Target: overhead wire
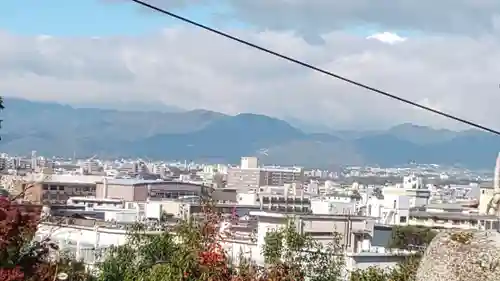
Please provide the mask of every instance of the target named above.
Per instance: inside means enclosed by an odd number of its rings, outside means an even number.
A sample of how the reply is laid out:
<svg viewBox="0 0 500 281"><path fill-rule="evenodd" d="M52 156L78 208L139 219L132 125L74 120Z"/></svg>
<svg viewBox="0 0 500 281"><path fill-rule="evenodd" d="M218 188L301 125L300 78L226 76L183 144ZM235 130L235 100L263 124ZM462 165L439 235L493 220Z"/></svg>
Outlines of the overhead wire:
<svg viewBox="0 0 500 281"><path fill-rule="evenodd" d="M137 4L176 19L226 38L269 54L282 59L296 64L350 84L367 90L388 98L404 103L409 105L435 114L470 126L496 135L500 135L500 131L491 128L446 112L435 109L410 100L402 97L379 89L334 73L315 66L300 60L293 58L256 44L221 31L177 14L140 0L130 0Z"/></svg>

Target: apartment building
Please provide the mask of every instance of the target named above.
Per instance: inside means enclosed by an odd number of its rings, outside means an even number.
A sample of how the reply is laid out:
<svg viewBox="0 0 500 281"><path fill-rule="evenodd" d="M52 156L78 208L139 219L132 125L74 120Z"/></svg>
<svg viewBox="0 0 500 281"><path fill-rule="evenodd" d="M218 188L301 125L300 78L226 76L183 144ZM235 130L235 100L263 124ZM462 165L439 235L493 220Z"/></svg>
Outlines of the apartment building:
<svg viewBox="0 0 500 281"><path fill-rule="evenodd" d="M304 169L300 167L259 167L257 158L253 157L242 157L240 167L232 167L228 169L227 180L226 187L232 189L246 189L255 190L262 186L282 186L286 184L299 183L304 183Z"/></svg>

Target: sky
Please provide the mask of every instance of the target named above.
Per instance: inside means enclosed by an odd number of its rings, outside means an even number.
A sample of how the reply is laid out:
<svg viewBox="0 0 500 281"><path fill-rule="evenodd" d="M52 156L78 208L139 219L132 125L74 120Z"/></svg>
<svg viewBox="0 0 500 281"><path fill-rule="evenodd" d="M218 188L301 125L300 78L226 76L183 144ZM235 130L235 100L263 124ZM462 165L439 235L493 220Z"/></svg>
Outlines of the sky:
<svg viewBox="0 0 500 281"><path fill-rule="evenodd" d="M139 103L146 111L161 105L190 109L202 108L232 114L251 112L338 129L376 129L408 122L440 128L465 128L443 118L410 107L281 60L143 8L126 0L82 0L74 1L52 0L21 0L0 2L0 95L78 105L87 104ZM403 97L500 130L500 35L500 0L443 0L437 1L377 0L149 0L150 3L325 69Z"/></svg>

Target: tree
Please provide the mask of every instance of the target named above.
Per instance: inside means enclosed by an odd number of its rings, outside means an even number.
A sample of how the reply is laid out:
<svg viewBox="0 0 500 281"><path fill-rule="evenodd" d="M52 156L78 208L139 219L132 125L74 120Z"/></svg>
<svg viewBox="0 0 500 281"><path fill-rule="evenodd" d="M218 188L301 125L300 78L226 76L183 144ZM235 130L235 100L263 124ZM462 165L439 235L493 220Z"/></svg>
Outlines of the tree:
<svg viewBox="0 0 500 281"><path fill-rule="evenodd" d="M263 254L269 269L268 275L273 275L274 272L284 272L282 278L293 278L290 280L303 280L305 279L313 281L331 281L342 280L342 271L344 267L344 261L341 248L339 243L340 239L340 235L336 232L332 233L334 238L332 242L327 245L323 245L312 238L311 236L297 232L296 226L291 219L285 227L267 233L265 239L265 244L263 250ZM277 276L269 276L272 278Z"/></svg>
<svg viewBox="0 0 500 281"><path fill-rule="evenodd" d="M232 280L232 271L228 265L226 256L219 242L218 224L220 217L213 209L207 206L204 211L205 215L201 220L190 219L184 222L169 231L165 230L160 234L149 234L143 225L137 224L129 231L127 244L111 248L105 255L104 261L98 265L100 271L99 280L105 281L132 280L157 281L162 280L168 281L189 280ZM170 231L176 232L174 236Z"/></svg>
<svg viewBox="0 0 500 281"><path fill-rule="evenodd" d="M92 279L86 272L82 262L75 261L69 257L62 255L59 259L58 246L47 238L40 241L34 240L37 227L41 220L40 216L41 212L40 206L25 204L20 204L4 196L0 200L0 280L5 281L18 281L22 280L37 281L53 281L58 273L63 272L68 274L72 281L80 281Z"/></svg>
<svg viewBox="0 0 500 281"><path fill-rule="evenodd" d="M394 281L415 281L417 272L422 255L423 254L419 253L407 257L403 262L401 262L395 267L390 270L389 276L389 280Z"/></svg>
<svg viewBox="0 0 500 281"><path fill-rule="evenodd" d="M358 269L352 272L350 276L349 281L389 281L389 273L385 270L378 267L371 266L366 269L362 270L363 269Z"/></svg>
<svg viewBox="0 0 500 281"><path fill-rule="evenodd" d="M56 260L55 267L56 268L55 272L60 273L66 273L68 276L68 280L73 281L95 281L95 277L90 274L87 270L83 261L74 260L76 259L72 254L59 251L58 256L60 257Z"/></svg>
<svg viewBox="0 0 500 281"><path fill-rule="evenodd" d="M430 228L417 226L395 226L392 231L391 239L388 245L389 248L393 248L409 250L418 250L426 247L432 240L436 235L438 233Z"/></svg>
<svg viewBox="0 0 500 281"><path fill-rule="evenodd" d="M373 266L363 270L362 269L358 269L351 273L349 281L415 281L417 271L420 257L410 256L402 262L397 265L393 268L388 269L384 269L377 267L373 267Z"/></svg>
<svg viewBox="0 0 500 281"><path fill-rule="evenodd" d="M66 259L54 259L53 254L57 252L57 246L48 239L43 239L40 241L34 240L37 227L41 220L41 207L35 205L16 203L18 198L24 197L25 190L12 199L11 196L0 196L0 280L5 281L53 281L58 273L63 271L67 272L72 280L81 281L89 279L81 263L76 262ZM0 96L0 110L4 109L3 100Z"/></svg>
<svg viewBox="0 0 500 281"><path fill-rule="evenodd" d="M34 236L38 225L40 210L35 209L12 203L10 198L2 196L0 199L0 280L7 281L33 280L48 281L54 276L55 272L53 267L48 263L50 250L55 246L47 241L36 242L32 240ZM0 110L4 110L3 99L0 96Z"/></svg>
<svg viewBox="0 0 500 281"><path fill-rule="evenodd" d="M26 208L13 203L9 199L3 198L0 203L0 280L7 280L11 281L18 280L49 280L54 273L54 269L48 263L50 251L56 248L54 245L48 241L34 242L33 239L37 226L39 218L39 213L35 210Z"/></svg>
<svg viewBox="0 0 500 281"><path fill-rule="evenodd" d="M111 248L105 255L104 259L99 265L100 273L99 280L106 281L124 280L159 281L198 280L224 281L303 280L307 277L313 281L333 281L340 280L343 267L343 259L339 252L338 243L332 243L332 246L323 246L307 235L299 234L292 223L281 229L268 233L263 253L266 260L266 266L262 269L241 255L238 264L234 265L223 248L221 242L225 239L218 226L222 219L209 202L204 207L203 216L198 219L192 218L171 229L166 230L159 234L149 234L143 225L136 225L129 231L127 244Z"/></svg>
<svg viewBox="0 0 500 281"><path fill-rule="evenodd" d="M393 229L390 241L388 247L416 251L414 254L408 256L393 268L389 269L383 269L375 267L370 267L364 270L356 270L350 277L350 281L415 281L418 268L423 252L427 246L437 234L437 232L429 228L412 226L396 226Z"/></svg>

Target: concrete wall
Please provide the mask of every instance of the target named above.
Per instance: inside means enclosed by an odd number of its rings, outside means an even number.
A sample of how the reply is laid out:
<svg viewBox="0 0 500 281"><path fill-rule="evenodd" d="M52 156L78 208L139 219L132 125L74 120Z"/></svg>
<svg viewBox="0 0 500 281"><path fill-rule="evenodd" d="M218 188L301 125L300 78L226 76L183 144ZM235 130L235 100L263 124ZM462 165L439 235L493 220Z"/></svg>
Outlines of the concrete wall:
<svg viewBox="0 0 500 281"><path fill-rule="evenodd" d="M107 192L103 189L105 189L105 185L102 183L97 183L96 188L96 198L118 198L127 201L135 201L135 194L136 192L134 186L130 185L125 185L108 183L106 184L107 188Z"/></svg>

